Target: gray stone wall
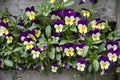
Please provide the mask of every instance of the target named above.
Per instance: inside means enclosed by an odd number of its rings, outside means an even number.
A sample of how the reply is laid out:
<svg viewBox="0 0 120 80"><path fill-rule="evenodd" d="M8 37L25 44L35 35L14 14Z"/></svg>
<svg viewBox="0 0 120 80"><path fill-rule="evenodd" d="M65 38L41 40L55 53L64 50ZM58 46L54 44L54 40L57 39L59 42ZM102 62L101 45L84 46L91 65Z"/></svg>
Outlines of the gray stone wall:
<svg viewBox="0 0 120 80"><path fill-rule="evenodd" d="M92 80L94 79L93 75L89 74L85 75L76 75L76 78L75 76L76 72L77 74L78 72L71 70L69 71L63 70L63 72L61 73L54 74L50 72L46 73L40 73L37 71L32 70L26 71L24 71L17 73L14 71L4 71L0 70L0 80L14 80L12 79L15 74L16 78L15 80ZM96 6L95 7L98 12L96 16L98 16L102 18L103 19L107 20L111 22L117 22L117 28L120 28L119 26L120 24L120 0L117 0L118 1L114 0L98 0L98 2ZM39 4L43 1L41 0L5 0L2 2L0 2L0 10L4 10L7 7L10 13L15 15L19 15L23 13L25 8L28 6L35 5L35 4ZM97 79L95 80L120 80L119 74L117 79L116 77L115 70L111 71L108 75L104 76L100 76L100 72L98 75L97 73ZM78 5L77 5L79 0L75 0L76 2L77 3L73 6L76 7L78 9L79 9ZM87 4L88 6L91 4ZM115 8L117 7L117 9ZM116 5L117 3L117 6Z"/></svg>

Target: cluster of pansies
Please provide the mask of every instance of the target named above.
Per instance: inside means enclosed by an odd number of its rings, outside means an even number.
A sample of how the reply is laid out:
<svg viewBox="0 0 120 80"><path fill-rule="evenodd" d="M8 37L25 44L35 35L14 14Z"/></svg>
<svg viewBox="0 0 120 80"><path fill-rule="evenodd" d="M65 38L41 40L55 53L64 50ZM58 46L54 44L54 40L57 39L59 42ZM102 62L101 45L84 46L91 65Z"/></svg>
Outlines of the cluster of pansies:
<svg viewBox="0 0 120 80"><path fill-rule="evenodd" d="M119 42L120 38L117 37L117 39L112 35L113 31L110 32L111 28L108 25L107 21L103 20L102 19L93 17L94 11L86 8L80 7L79 11L74 11L74 9L66 8L66 5L73 3L73 0L63 0L63 3L60 2L56 0L49 0L48 2L49 7L45 5L45 7L42 3L40 6L35 6L27 7L25 10L25 14L21 16L14 16L10 17L10 15L6 15L0 19L0 44L1 42L0 49L0 67L4 69L5 67L9 68L13 67L14 68L18 71L20 71L24 69L36 69L40 71L46 70L49 69L53 72L55 73L65 67L68 71L71 68L75 69L81 72L86 71L93 72L102 71L102 74L105 74L109 68L113 65L117 66L115 62L120 58L120 47ZM81 5L87 1L84 0L80 0L79 4ZM96 3L96 0L90 0L91 3L94 4ZM5 42L7 43L9 44L5 44Z"/></svg>

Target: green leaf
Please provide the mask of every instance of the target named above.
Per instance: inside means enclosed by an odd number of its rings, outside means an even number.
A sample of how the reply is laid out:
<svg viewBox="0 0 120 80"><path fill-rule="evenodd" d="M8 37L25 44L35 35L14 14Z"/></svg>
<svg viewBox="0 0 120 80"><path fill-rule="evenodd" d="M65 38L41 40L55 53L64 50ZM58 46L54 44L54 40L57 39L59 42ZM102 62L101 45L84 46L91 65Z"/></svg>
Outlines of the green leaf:
<svg viewBox="0 0 120 80"><path fill-rule="evenodd" d="M69 29L72 30L70 31L77 32L77 28L74 26L71 28Z"/></svg>
<svg viewBox="0 0 120 80"><path fill-rule="evenodd" d="M61 60L61 54L58 53L56 56L56 60L59 60L57 61Z"/></svg>
<svg viewBox="0 0 120 80"><path fill-rule="evenodd" d="M13 62L11 60L5 59L4 62L5 65L11 67L13 66Z"/></svg>
<svg viewBox="0 0 120 80"><path fill-rule="evenodd" d="M53 48L52 48L50 53L49 51L49 55L50 59L55 59L55 48Z"/></svg>
<svg viewBox="0 0 120 80"><path fill-rule="evenodd" d="M99 44L103 41L101 40L99 40L92 43L93 44Z"/></svg>
<svg viewBox="0 0 120 80"><path fill-rule="evenodd" d="M99 61L98 60L94 60L93 63L93 68L96 73L99 69Z"/></svg>
<svg viewBox="0 0 120 80"><path fill-rule="evenodd" d="M38 25L34 24L29 28L27 29L30 30L31 30L38 27Z"/></svg>
<svg viewBox="0 0 120 80"><path fill-rule="evenodd" d="M15 52L23 50L23 47L18 47L14 49L13 52Z"/></svg>
<svg viewBox="0 0 120 80"><path fill-rule="evenodd" d="M83 48L82 56L85 57L87 55L89 48L90 47L86 46Z"/></svg>
<svg viewBox="0 0 120 80"><path fill-rule="evenodd" d="M73 0L68 0L68 1L64 3L64 7L70 6L74 4L76 2Z"/></svg>
<svg viewBox="0 0 120 80"><path fill-rule="evenodd" d="M51 26L49 24L46 28L46 31L45 32L47 37L49 38L51 35Z"/></svg>
<svg viewBox="0 0 120 80"><path fill-rule="evenodd" d="M61 40L61 43L60 41L59 45L63 45L63 44L67 43L67 40Z"/></svg>
<svg viewBox="0 0 120 80"><path fill-rule="evenodd" d="M77 61L75 61L72 63L72 67L75 69L77 65Z"/></svg>
<svg viewBox="0 0 120 80"><path fill-rule="evenodd" d="M88 68L88 71L91 72L92 72L92 66L91 64Z"/></svg>

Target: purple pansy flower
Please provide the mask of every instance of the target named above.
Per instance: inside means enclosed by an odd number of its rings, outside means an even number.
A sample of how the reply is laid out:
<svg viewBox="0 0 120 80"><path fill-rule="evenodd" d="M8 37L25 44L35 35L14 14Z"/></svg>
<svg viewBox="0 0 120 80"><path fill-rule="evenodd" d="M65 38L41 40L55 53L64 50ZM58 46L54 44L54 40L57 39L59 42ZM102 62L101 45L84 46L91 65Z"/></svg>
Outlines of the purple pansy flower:
<svg viewBox="0 0 120 80"><path fill-rule="evenodd" d="M81 18L81 14L79 12L75 12L75 21L74 21L77 26L78 22Z"/></svg>
<svg viewBox="0 0 120 80"><path fill-rule="evenodd" d="M83 34L87 33L87 27L89 23L88 20L79 20L78 22L78 26L77 26L80 33L85 33Z"/></svg>
<svg viewBox="0 0 120 80"><path fill-rule="evenodd" d="M76 48L77 52L78 55L82 55L83 49L86 45L87 44L76 44Z"/></svg>
<svg viewBox="0 0 120 80"><path fill-rule="evenodd" d="M109 68L110 64L109 58L106 56L100 56L99 60L100 58L100 65L102 70L105 70Z"/></svg>
<svg viewBox="0 0 120 80"><path fill-rule="evenodd" d="M51 19L53 20L57 19L61 19L62 15L63 15L63 11L61 10L55 10L57 11L53 11L49 14L51 14Z"/></svg>
<svg viewBox="0 0 120 80"><path fill-rule="evenodd" d="M87 1L85 0L80 0L79 3L79 4L83 4Z"/></svg>
<svg viewBox="0 0 120 80"><path fill-rule="evenodd" d="M110 49L117 50L118 49L118 45L119 45L118 41L108 41L106 44L107 49L109 50Z"/></svg>
<svg viewBox="0 0 120 80"><path fill-rule="evenodd" d="M62 47L67 57L68 56L73 56L74 55L74 51L75 45L74 43L70 43L62 45Z"/></svg>
<svg viewBox="0 0 120 80"><path fill-rule="evenodd" d="M28 16L30 20L34 20L36 15L35 13L35 9L34 6L30 6L32 7L27 7L25 10L27 16Z"/></svg>
<svg viewBox="0 0 120 80"><path fill-rule="evenodd" d="M53 36L52 37L53 41L57 42L60 38L60 33L55 33L51 35Z"/></svg>
<svg viewBox="0 0 120 80"><path fill-rule="evenodd" d="M79 71L84 71L87 64L87 61L82 59L83 58L78 58L77 69Z"/></svg>
<svg viewBox="0 0 120 80"><path fill-rule="evenodd" d="M59 44L54 44L54 46L57 52L63 51L62 50L62 46L58 45Z"/></svg>
<svg viewBox="0 0 120 80"><path fill-rule="evenodd" d="M91 30L89 31L89 35L92 37L93 41L100 40L100 35L101 37L100 30L98 29L94 29L96 30Z"/></svg>
<svg viewBox="0 0 120 80"><path fill-rule="evenodd" d="M93 4L97 3L97 0L91 0L89 1Z"/></svg>
<svg viewBox="0 0 120 80"><path fill-rule="evenodd" d="M89 17L90 15L90 11L88 9L82 8L81 10L84 17Z"/></svg>
<svg viewBox="0 0 120 80"><path fill-rule="evenodd" d="M65 18L65 24L68 25L73 25L75 20L75 17L76 13L70 9L66 9L65 11L64 9L64 13L63 11Z"/></svg>
<svg viewBox="0 0 120 80"><path fill-rule="evenodd" d="M49 47L47 45L43 45L45 46L42 46L41 51L47 50Z"/></svg>
<svg viewBox="0 0 120 80"><path fill-rule="evenodd" d="M52 64L51 69L52 72L55 73L57 72L58 68L58 64L54 64L56 63Z"/></svg>
<svg viewBox="0 0 120 80"><path fill-rule="evenodd" d="M109 49L108 57L110 61L115 62L117 61L117 55L116 51L112 50L114 49Z"/></svg>
<svg viewBox="0 0 120 80"><path fill-rule="evenodd" d="M63 28L64 22L63 20L56 20L58 21L54 22L54 27L57 33L58 33L62 32Z"/></svg>
<svg viewBox="0 0 120 80"><path fill-rule="evenodd" d="M8 28L8 24L6 23L0 22L0 36L3 36L9 34Z"/></svg>
<svg viewBox="0 0 120 80"><path fill-rule="evenodd" d="M13 42L13 35L9 33L9 34L5 36L7 40L8 45L9 44Z"/></svg>
<svg viewBox="0 0 120 80"><path fill-rule="evenodd" d="M22 68L21 67L17 67L16 70L17 71L22 71Z"/></svg>
<svg viewBox="0 0 120 80"><path fill-rule="evenodd" d="M32 48L31 53L32 51L33 57L33 59L39 58L41 51L41 49L39 48Z"/></svg>

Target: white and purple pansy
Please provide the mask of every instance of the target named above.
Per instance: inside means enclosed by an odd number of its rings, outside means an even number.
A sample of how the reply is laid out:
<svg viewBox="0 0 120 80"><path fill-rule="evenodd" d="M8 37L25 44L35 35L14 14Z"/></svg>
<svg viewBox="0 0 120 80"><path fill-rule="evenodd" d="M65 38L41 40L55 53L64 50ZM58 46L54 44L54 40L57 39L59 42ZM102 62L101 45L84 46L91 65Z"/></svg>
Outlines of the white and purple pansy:
<svg viewBox="0 0 120 80"><path fill-rule="evenodd" d="M81 19L81 14L79 12L75 12L75 18L74 22L77 26L79 20Z"/></svg>
<svg viewBox="0 0 120 80"><path fill-rule="evenodd" d="M30 32L33 34L33 38L34 36L38 38L39 36L40 38L41 32L39 29L34 29Z"/></svg>
<svg viewBox="0 0 120 80"><path fill-rule="evenodd" d="M99 18L97 18L92 21L91 22L91 27L94 28L98 28L97 23L102 20Z"/></svg>
<svg viewBox="0 0 120 80"><path fill-rule="evenodd" d="M82 8L81 11L83 16L85 17L89 17L90 15L90 11L88 9Z"/></svg>
<svg viewBox="0 0 120 80"><path fill-rule="evenodd" d="M41 51L44 51L48 49L49 47L47 45L43 45L41 48Z"/></svg>
<svg viewBox="0 0 120 80"><path fill-rule="evenodd" d="M30 6L32 7L27 7L25 10L26 14L29 18L30 20L34 20L36 15L35 12L34 6Z"/></svg>
<svg viewBox="0 0 120 80"><path fill-rule="evenodd" d="M24 45L26 45L26 49L28 50L33 48L34 47L33 44L34 46L34 41L30 38L25 38L23 42Z"/></svg>
<svg viewBox="0 0 120 80"><path fill-rule="evenodd" d="M105 26L105 21L103 20L99 20L97 23L97 28L101 30L105 29L106 25Z"/></svg>
<svg viewBox="0 0 120 80"><path fill-rule="evenodd" d="M51 19L53 20L57 20L61 19L61 18L63 15L63 11L61 10L55 10L57 11L53 11L49 14L51 14Z"/></svg>
<svg viewBox="0 0 120 80"><path fill-rule="evenodd" d="M54 44L54 46L57 52L61 52L62 50L62 46L58 45L59 44Z"/></svg>
<svg viewBox="0 0 120 80"><path fill-rule="evenodd" d="M57 72L58 68L58 64L54 64L56 63L52 64L51 69L52 72L55 73Z"/></svg>
<svg viewBox="0 0 120 80"><path fill-rule="evenodd" d="M80 71L84 71L87 64L87 61L82 59L83 58L79 58L77 64L77 70Z"/></svg>
<svg viewBox="0 0 120 80"><path fill-rule="evenodd" d="M58 33L62 32L64 24L64 21L62 20L56 20L58 21L54 22L54 27L56 32Z"/></svg>
<svg viewBox="0 0 120 80"><path fill-rule="evenodd" d="M52 40L56 42L58 42L60 38L60 33L55 33L53 34L52 35Z"/></svg>
<svg viewBox="0 0 120 80"><path fill-rule="evenodd" d="M102 70L107 70L109 68L110 64L109 58L106 56L100 56L99 60L100 58L100 66Z"/></svg>
<svg viewBox="0 0 120 80"><path fill-rule="evenodd" d="M88 20L79 20L78 23L78 25L77 25L79 33L85 33L83 34L87 33L88 30L87 27L89 23Z"/></svg>
<svg viewBox="0 0 120 80"><path fill-rule="evenodd" d="M78 55L82 55L83 51L83 48L87 45L85 44L75 44L76 46L77 53Z"/></svg>
<svg viewBox="0 0 120 80"><path fill-rule="evenodd" d="M85 0L80 0L79 2L79 6L81 4L83 4L87 1Z"/></svg>
<svg viewBox="0 0 120 80"><path fill-rule="evenodd" d="M6 23L0 22L0 36L4 36L9 34L8 28L8 24Z"/></svg>
<svg viewBox="0 0 120 80"><path fill-rule="evenodd" d="M33 48L32 47L31 52L33 56L33 59L39 58L41 51L41 49L39 48Z"/></svg>
<svg viewBox="0 0 120 80"><path fill-rule="evenodd" d="M110 49L117 50L119 45L118 41L108 41L106 44L107 49L109 50Z"/></svg>
<svg viewBox="0 0 120 80"><path fill-rule="evenodd" d="M93 41L101 40L100 39L100 35L101 37L100 30L98 29L94 29L96 30L91 30L89 31L89 35L92 37Z"/></svg>
<svg viewBox="0 0 120 80"><path fill-rule="evenodd" d="M64 52L66 55L67 56L74 56L75 52L74 53L75 44L73 43L70 43L62 45L62 47L64 51Z"/></svg>
<svg viewBox="0 0 120 80"><path fill-rule="evenodd" d="M23 40L29 36L27 35L31 32L28 30L26 31L21 34L20 34L19 38L20 36L21 41L25 41Z"/></svg>
<svg viewBox="0 0 120 80"><path fill-rule="evenodd" d="M70 9L66 9L65 11L64 9L64 13L63 11L65 19L65 23L66 25L70 25L70 26L74 24L75 18L75 12Z"/></svg>
<svg viewBox="0 0 120 80"><path fill-rule="evenodd" d="M107 55L110 61L115 62L116 62L118 57L116 51L112 50L114 49L109 49L109 51L108 55Z"/></svg>
<svg viewBox="0 0 120 80"><path fill-rule="evenodd" d="M13 42L13 35L9 33L9 34L5 36L7 40L8 45L9 44Z"/></svg>

